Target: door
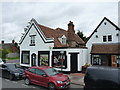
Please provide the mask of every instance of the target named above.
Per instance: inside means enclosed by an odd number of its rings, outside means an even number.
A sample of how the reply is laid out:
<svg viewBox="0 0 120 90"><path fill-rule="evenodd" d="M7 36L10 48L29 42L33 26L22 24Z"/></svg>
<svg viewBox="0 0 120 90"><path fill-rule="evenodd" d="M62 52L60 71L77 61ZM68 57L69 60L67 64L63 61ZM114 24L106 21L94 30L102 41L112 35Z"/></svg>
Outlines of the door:
<svg viewBox="0 0 120 90"><path fill-rule="evenodd" d="M36 54L33 53L31 57L32 62L32 66L36 66Z"/></svg>
<svg viewBox="0 0 120 90"><path fill-rule="evenodd" d="M117 67L117 59L116 55L112 55L112 67Z"/></svg>
<svg viewBox="0 0 120 90"><path fill-rule="evenodd" d="M71 72L74 73L78 71L78 67L77 69L78 65L78 53L70 53L70 57L71 63L70 61L71 65Z"/></svg>

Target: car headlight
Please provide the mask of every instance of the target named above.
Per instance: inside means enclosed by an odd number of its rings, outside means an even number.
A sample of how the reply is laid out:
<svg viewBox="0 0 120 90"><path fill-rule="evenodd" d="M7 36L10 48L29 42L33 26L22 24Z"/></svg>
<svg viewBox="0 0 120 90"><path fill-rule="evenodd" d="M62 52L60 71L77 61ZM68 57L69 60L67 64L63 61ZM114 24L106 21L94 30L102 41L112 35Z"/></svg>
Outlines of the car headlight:
<svg viewBox="0 0 120 90"><path fill-rule="evenodd" d="M15 73L14 72L15 76L19 76L19 73Z"/></svg>
<svg viewBox="0 0 120 90"><path fill-rule="evenodd" d="M64 82L60 81L57 81L57 83L62 84Z"/></svg>

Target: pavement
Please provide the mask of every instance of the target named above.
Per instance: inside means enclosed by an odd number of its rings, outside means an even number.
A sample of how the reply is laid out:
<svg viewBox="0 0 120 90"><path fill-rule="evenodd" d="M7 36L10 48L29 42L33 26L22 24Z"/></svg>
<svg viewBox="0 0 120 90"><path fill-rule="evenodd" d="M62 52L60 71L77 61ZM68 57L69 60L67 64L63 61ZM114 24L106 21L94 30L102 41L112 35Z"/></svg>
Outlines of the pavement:
<svg viewBox="0 0 120 90"><path fill-rule="evenodd" d="M84 78L85 74L83 73L70 73L72 74L67 74L70 79L72 84L81 85L83 86L84 84Z"/></svg>

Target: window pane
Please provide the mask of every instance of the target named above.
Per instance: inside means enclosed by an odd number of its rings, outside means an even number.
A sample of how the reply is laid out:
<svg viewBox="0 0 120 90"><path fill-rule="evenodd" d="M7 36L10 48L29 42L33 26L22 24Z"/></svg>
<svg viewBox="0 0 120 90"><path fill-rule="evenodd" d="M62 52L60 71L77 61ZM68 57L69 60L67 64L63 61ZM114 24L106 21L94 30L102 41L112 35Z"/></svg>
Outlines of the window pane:
<svg viewBox="0 0 120 90"><path fill-rule="evenodd" d="M49 64L48 60L49 60L48 57L49 59L48 54L40 54L40 59L41 65L48 66L48 62Z"/></svg>
<svg viewBox="0 0 120 90"><path fill-rule="evenodd" d="M31 44L35 44L35 36L31 36L30 42Z"/></svg>
<svg viewBox="0 0 120 90"><path fill-rule="evenodd" d="M108 35L108 41L112 41L112 36L110 35Z"/></svg>
<svg viewBox="0 0 120 90"><path fill-rule="evenodd" d="M22 63L25 64L29 64L29 51L23 51L22 54Z"/></svg>
<svg viewBox="0 0 120 90"><path fill-rule="evenodd" d="M33 68L29 70L29 72L34 73L35 73L35 68L34 70Z"/></svg>
<svg viewBox="0 0 120 90"><path fill-rule="evenodd" d="M53 56L52 57L53 61L52 66L58 68L66 68L67 66L67 60L65 51L62 55L60 52L55 51L54 53L53 51Z"/></svg>
<svg viewBox="0 0 120 90"><path fill-rule="evenodd" d="M106 36L103 36L103 42L106 42L107 40Z"/></svg>
<svg viewBox="0 0 120 90"><path fill-rule="evenodd" d="M40 69L36 69L36 73L37 75L41 75L41 76L46 74L41 70Z"/></svg>
<svg viewBox="0 0 120 90"><path fill-rule="evenodd" d="M66 44L66 39L64 38L62 38L62 43L65 44Z"/></svg>

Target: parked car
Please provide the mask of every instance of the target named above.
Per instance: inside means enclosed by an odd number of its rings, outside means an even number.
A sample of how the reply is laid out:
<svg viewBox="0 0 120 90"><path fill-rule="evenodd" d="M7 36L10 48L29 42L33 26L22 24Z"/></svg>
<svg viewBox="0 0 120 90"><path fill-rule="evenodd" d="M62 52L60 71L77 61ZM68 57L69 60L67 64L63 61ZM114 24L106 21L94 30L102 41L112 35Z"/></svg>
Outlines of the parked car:
<svg viewBox="0 0 120 90"><path fill-rule="evenodd" d="M91 90L98 89L96 90L101 89L101 90L104 89L108 90L112 89L116 89L118 90L118 89L120 90L120 69L118 68L109 67L105 66L91 66L93 67L88 67L84 78L84 84L85 82L84 90Z"/></svg>
<svg viewBox="0 0 120 90"><path fill-rule="evenodd" d="M0 65L4 64L3 60L0 58Z"/></svg>
<svg viewBox="0 0 120 90"><path fill-rule="evenodd" d="M24 70L20 68L20 66L14 63L7 63L0 65L0 70L2 73L2 77L7 78L9 78L11 80L15 79L19 79L23 77L24 73Z"/></svg>
<svg viewBox="0 0 120 90"><path fill-rule="evenodd" d="M27 70L25 72L25 84L27 84L27 85L31 83L34 84L42 86L47 87L50 89L54 89L52 90L57 89L61 89L68 88L70 85L70 80L68 76L63 74L63 73L58 72L58 71L51 67L45 66L34 66L36 67L31 67Z"/></svg>

